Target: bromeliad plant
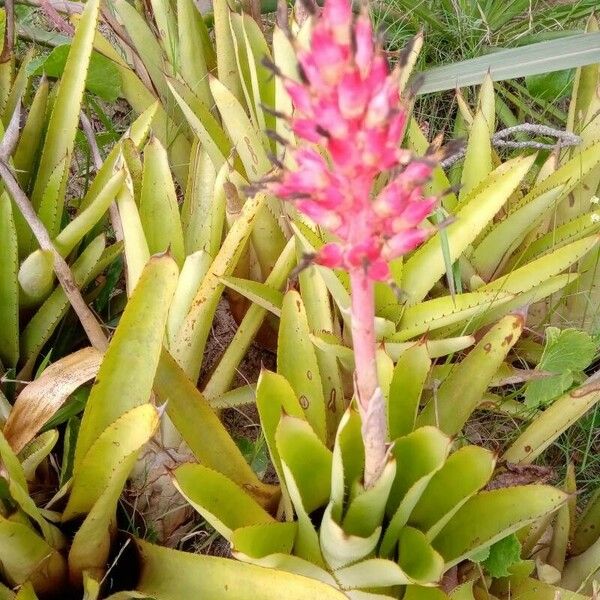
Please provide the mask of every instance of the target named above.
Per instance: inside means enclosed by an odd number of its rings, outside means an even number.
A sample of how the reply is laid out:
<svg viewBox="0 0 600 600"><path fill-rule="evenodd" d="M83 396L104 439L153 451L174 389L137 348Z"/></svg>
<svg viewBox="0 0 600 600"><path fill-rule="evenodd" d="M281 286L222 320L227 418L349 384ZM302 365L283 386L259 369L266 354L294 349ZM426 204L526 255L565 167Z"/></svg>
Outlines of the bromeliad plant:
<svg viewBox="0 0 600 600"><path fill-rule="evenodd" d="M433 156L416 161L398 146L406 115L395 84L402 68L389 74L379 48L374 46L369 22L364 14L354 21L347 0L329 0L313 29L311 49L299 51L302 81L283 80L297 107L290 126L298 138L321 146L290 148L289 167L267 185L336 236L313 258L317 264L348 269L353 293L350 314L355 367L354 402L346 411L337 430L333 451L328 448L325 406L319 367L310 339L302 300L294 290L287 293L282 303L278 375L263 370L255 395L264 433L283 493L281 511L286 521L279 522L226 476L200 465L183 465L174 472L176 486L218 532L230 540L235 557L247 562L307 576L339 589L346 598L398 597L399 586L437 586L446 571L538 518L551 513L566 500L566 494L546 486L509 487L481 493L494 471L494 456L488 451L468 445L451 454L452 439L434 425L441 422L450 435L457 433L470 413L453 414L452 398L470 366L473 387L480 390L482 376L474 373L489 354L493 373L521 332L522 318L511 317L487 334L455 377L446 382L439 407L435 396L419 415L421 388L430 365L426 344L413 346L386 386L380 385L374 330L374 281L390 278L387 263L422 242L430 232L417 227L436 200L422 198L421 188L431 172ZM378 190L372 189L382 167L395 168L394 178ZM412 360L412 385L402 386Z"/></svg>
<svg viewBox="0 0 600 600"><path fill-rule="evenodd" d="M352 299L351 312L352 340L355 357L355 394L360 408L365 444L365 484L368 489L377 481L385 460L385 422L382 393L377 382L374 321L374 282L391 280L388 262L415 248L431 233L427 229L417 227L432 210L437 198L422 198L422 186L430 176L432 165L425 160L414 161L410 153L399 148L407 120L406 108L399 94L398 83L404 64L400 63L390 74L381 49L373 46L373 33L368 15L363 12L352 26L351 5L345 0L329 0L312 32L310 49L298 51L299 68L303 81L297 82L281 74L295 109L290 125L298 141L298 147L290 150L288 160L295 166L284 170L280 180L269 186L279 197L294 201L296 208L339 239L321 248L315 258L316 262L331 268L344 268L349 272ZM374 188L376 180L388 171L398 171L378 193ZM318 144L326 153L302 144L301 140Z"/></svg>

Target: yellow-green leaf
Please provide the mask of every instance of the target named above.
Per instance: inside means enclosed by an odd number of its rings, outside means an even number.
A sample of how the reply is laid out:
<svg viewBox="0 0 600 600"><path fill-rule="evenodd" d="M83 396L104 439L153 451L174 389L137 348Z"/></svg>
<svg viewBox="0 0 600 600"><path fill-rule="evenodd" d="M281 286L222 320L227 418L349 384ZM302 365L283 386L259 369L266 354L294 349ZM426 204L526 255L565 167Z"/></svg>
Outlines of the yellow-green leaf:
<svg viewBox="0 0 600 600"><path fill-rule="evenodd" d="M444 381L417 419L417 425L436 425L449 435L457 435L473 411L478 405L490 382L512 347L521 335L524 323L522 316L507 316L486 334L472 351L459 363L455 367Z"/></svg>
<svg viewBox="0 0 600 600"><path fill-rule="evenodd" d="M511 487L481 492L467 501L433 540L433 546L445 559L447 568L458 563L480 549L486 547L518 530L534 520L558 509L567 499L567 495L558 489L543 485L531 485L525 486Z"/></svg>
<svg viewBox="0 0 600 600"><path fill-rule="evenodd" d="M0 324L0 362L7 367L15 367L19 356L19 287L17 275L18 269L18 245L14 219L13 220L11 201L6 193L0 193L0 248L2 248L2 258L0 262Z"/></svg>
<svg viewBox="0 0 600 600"><path fill-rule="evenodd" d="M284 597L289 600L346 600L346 595L330 586L316 580L275 569L271 569L233 561L218 557L206 556L168 549L137 540L141 563L141 572L137 587L139 591L159 600L181 600L185 598L224 598L228 595L239 600L280 600Z"/></svg>
<svg viewBox="0 0 600 600"><path fill-rule="evenodd" d="M297 292L291 290L284 296L278 341L277 371L289 381L305 413L307 419L321 440L326 441L326 415L324 394L314 346L310 339L310 335L306 313L301 297Z"/></svg>
<svg viewBox="0 0 600 600"><path fill-rule="evenodd" d="M75 456L75 477L88 451L103 432L122 415L133 408L149 401L153 381L161 350L169 306L175 289L178 272L174 261L168 256L152 257L143 272L122 316L106 353L88 400L81 424Z"/></svg>
<svg viewBox="0 0 600 600"><path fill-rule="evenodd" d="M464 199L454 221L444 230L447 236L451 262L456 261L463 252L475 239L517 188L532 165L535 156L516 158L503 164L491 173ZM439 232L414 253L404 264L401 289L409 295L409 304L414 304L422 300L434 284L445 273L445 264L441 246L441 237Z"/></svg>
<svg viewBox="0 0 600 600"><path fill-rule="evenodd" d="M221 535L230 540L234 530L242 527L275 522L274 518L244 490L224 475L207 467L197 464L186 464L177 468L173 474L175 486L186 499Z"/></svg>

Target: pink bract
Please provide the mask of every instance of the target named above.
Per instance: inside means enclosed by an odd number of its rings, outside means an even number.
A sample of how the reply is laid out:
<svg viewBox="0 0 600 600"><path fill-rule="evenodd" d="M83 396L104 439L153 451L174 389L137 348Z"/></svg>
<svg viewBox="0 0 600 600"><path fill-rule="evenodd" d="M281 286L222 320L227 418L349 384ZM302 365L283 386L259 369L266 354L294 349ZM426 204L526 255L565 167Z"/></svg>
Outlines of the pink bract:
<svg viewBox="0 0 600 600"><path fill-rule="evenodd" d="M349 0L326 0L321 14L314 24L310 46L298 52L300 81L285 78L284 83L294 105L291 128L299 142L297 147L289 147L295 166L284 171L278 181L271 184L272 191L281 198L294 201L298 209L319 225L333 233L339 240L322 248L316 259L320 264L351 270L362 266L370 279L386 281L390 276L387 262L412 250L426 239L430 230L419 226L435 206L435 198L423 198L422 187L431 176L432 164L424 159L414 160L409 152L400 148L407 120L407 112L398 90L398 70L390 71L382 50L375 42L369 17L364 12L354 19ZM393 172L389 182L378 194L374 194L376 179L385 171Z"/></svg>

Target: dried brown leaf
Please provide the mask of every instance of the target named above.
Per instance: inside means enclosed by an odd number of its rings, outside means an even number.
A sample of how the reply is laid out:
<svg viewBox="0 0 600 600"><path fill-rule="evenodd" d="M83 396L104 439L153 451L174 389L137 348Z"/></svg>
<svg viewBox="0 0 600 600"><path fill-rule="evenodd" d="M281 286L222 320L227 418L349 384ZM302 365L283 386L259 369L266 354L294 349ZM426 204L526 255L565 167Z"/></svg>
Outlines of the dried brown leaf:
<svg viewBox="0 0 600 600"><path fill-rule="evenodd" d="M26 386L19 395L8 418L3 433L16 454L31 440L77 388L95 377L102 360L103 354L94 348L87 347L63 358L47 367L40 377Z"/></svg>

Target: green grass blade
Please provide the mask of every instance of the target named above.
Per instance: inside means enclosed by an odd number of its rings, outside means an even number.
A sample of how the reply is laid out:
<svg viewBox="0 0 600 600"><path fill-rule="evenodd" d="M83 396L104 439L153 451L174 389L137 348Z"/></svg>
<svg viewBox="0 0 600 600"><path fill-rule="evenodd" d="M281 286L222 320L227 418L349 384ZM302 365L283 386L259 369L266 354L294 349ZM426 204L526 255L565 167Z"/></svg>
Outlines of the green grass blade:
<svg viewBox="0 0 600 600"><path fill-rule="evenodd" d="M519 48L498 51L479 57L444 66L433 68L423 73L424 79L423 84L419 89L418 94L425 94L462 87L481 84L489 71L493 80L498 81L578 67L600 62L600 33L588 33L542 42Z"/></svg>

